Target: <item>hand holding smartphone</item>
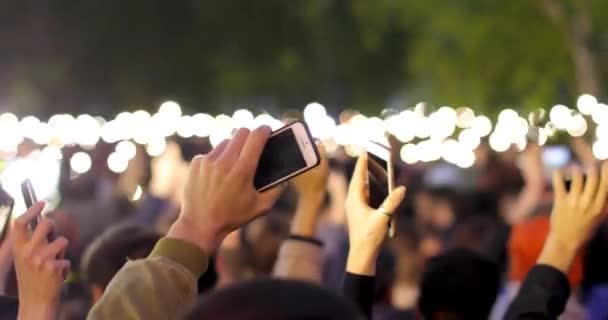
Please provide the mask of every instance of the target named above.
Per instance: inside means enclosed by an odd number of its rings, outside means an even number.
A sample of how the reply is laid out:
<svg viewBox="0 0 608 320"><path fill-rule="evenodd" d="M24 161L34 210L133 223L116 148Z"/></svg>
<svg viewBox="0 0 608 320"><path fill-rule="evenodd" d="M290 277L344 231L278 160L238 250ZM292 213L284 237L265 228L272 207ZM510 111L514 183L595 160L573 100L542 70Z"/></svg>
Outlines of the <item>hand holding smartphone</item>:
<svg viewBox="0 0 608 320"><path fill-rule="evenodd" d="M27 178L21 185L21 189L25 204L27 209L29 209L39 201L34 190L32 182ZM29 227L31 232L33 233L37 226L42 216L38 216L37 218L32 220ZM50 244L55 238L55 236L52 229L47 238L47 240Z"/></svg>
<svg viewBox="0 0 608 320"><path fill-rule="evenodd" d="M369 205L373 208L379 208L385 200L394 189L394 171L393 164L391 160L391 154L390 149L382 144L370 141L366 144L368 155L368 177L369 199ZM393 237L395 234L395 224L392 218L389 227L389 237Z"/></svg>
<svg viewBox="0 0 608 320"><path fill-rule="evenodd" d="M265 146L262 152L254 178L254 185L257 190L261 192L287 181L319 165L320 161L320 156L311 134L305 123L296 121L272 133Z"/></svg>

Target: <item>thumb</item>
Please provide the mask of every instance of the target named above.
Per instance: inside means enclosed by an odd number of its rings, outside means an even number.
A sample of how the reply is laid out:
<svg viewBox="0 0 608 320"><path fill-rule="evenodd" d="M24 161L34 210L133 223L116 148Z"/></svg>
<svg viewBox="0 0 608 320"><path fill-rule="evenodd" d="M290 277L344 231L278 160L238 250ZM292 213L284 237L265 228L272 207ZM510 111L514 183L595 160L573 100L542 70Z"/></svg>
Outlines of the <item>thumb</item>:
<svg viewBox="0 0 608 320"><path fill-rule="evenodd" d="M397 209L404 198L406 190L404 186L400 186L392 191L384 201L381 206L383 209L392 214Z"/></svg>

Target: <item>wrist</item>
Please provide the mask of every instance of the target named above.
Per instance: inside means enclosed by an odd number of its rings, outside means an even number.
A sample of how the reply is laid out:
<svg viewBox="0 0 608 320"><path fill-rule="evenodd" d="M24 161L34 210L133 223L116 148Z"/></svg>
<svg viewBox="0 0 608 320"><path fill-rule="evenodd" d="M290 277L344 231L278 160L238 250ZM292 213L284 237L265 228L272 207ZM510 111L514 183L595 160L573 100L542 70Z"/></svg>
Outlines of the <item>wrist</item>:
<svg viewBox="0 0 608 320"><path fill-rule="evenodd" d="M291 225L290 232L295 235L310 237L314 236L316 232L317 222L319 212L322 202L322 197L317 197L310 195L312 196L303 197L299 199L294 217Z"/></svg>
<svg viewBox="0 0 608 320"><path fill-rule="evenodd" d="M371 276L375 275L376 263L378 257L379 251L378 249L369 248L369 246L359 246L355 245L350 248L347 260L346 271L353 274Z"/></svg>
<svg viewBox="0 0 608 320"><path fill-rule="evenodd" d="M549 265L565 273L568 273L580 246L575 243L567 243L555 236L556 235L549 234L546 239L543 249L538 259L537 263L542 264Z"/></svg>
<svg viewBox="0 0 608 320"><path fill-rule="evenodd" d="M22 303L19 304L18 313L18 320L54 320L57 315L57 306L59 302L53 304L45 305L28 306Z"/></svg>
<svg viewBox="0 0 608 320"><path fill-rule="evenodd" d="M167 237L188 242L198 247L204 252L208 254L214 253L219 247L224 239L227 235L222 232L217 228L209 226L203 229L195 227L197 225L180 216L173 224L167 233Z"/></svg>

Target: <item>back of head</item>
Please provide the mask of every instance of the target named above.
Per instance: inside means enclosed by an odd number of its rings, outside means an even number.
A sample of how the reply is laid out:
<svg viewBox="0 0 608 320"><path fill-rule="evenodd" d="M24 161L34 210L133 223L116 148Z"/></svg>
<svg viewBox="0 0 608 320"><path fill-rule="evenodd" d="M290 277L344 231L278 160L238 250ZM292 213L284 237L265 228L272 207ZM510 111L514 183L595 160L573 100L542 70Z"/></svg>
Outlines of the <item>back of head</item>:
<svg viewBox="0 0 608 320"><path fill-rule="evenodd" d="M499 288L500 276L497 264L468 249L453 249L430 260L422 276L418 306L419 310L425 319L440 319L444 318L470 320L487 319L495 300Z"/></svg>
<svg viewBox="0 0 608 320"><path fill-rule="evenodd" d="M160 239L160 235L155 231L141 226L128 224L110 227L92 242L87 248L84 254L81 265L81 270L85 280L89 286L95 286L101 289L105 288L114 276L126 262L128 259L132 260L146 257L152 250L155 244Z"/></svg>
<svg viewBox="0 0 608 320"><path fill-rule="evenodd" d="M239 320L322 320L363 319L354 307L338 295L326 289L308 283L297 281L266 278L260 278L256 280L245 282L216 291L200 300L185 319L191 320L206 319Z"/></svg>

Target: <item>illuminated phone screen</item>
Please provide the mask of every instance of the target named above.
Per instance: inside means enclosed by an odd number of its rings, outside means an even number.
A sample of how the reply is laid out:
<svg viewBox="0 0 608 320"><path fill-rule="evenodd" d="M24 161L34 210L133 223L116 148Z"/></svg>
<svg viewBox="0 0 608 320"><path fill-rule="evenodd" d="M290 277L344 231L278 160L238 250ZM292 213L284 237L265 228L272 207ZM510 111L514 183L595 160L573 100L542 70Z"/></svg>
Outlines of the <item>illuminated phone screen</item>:
<svg viewBox="0 0 608 320"><path fill-rule="evenodd" d="M283 178L306 167L306 162L301 152L293 130L289 129L270 137L266 144L259 161L258 166L254 180L254 186L259 189Z"/></svg>

